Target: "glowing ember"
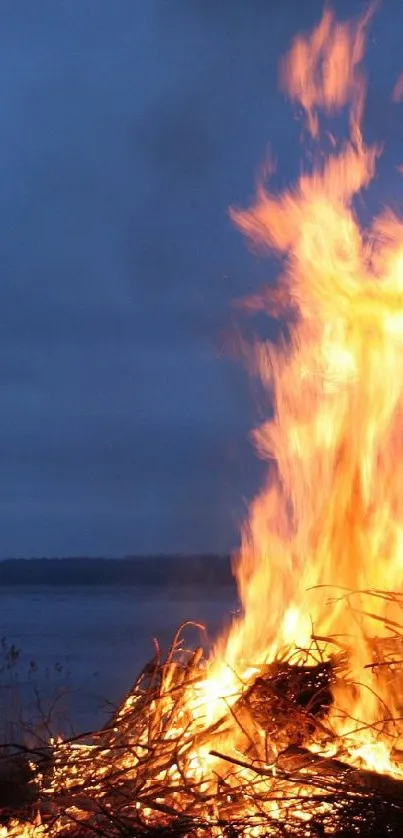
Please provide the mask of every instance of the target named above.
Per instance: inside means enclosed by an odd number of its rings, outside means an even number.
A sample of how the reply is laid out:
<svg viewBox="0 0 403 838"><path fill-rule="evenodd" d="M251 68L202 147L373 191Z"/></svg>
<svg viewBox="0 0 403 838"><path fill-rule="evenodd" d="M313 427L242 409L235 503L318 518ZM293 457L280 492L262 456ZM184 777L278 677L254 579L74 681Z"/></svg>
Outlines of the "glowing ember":
<svg viewBox="0 0 403 838"><path fill-rule="evenodd" d="M303 174L294 188L275 196L261 186L252 209L231 212L236 225L253 241L286 258L279 291L269 288L249 303L289 320L289 336L280 347L262 343L254 351L254 368L274 400L275 416L253 434L259 454L271 463L266 485L252 504L235 567L243 611L219 641L208 663L197 652L189 659L179 655L176 645L166 662L141 679L116 716L111 728L89 744L61 743L54 746L54 764L49 779L40 779L48 810L47 826L10 824L7 835L28 835L76 830L77 822L114 836L136 817L140 826L170 823L179 817L192 818L192 834L198 834L197 824L211 825L216 836L225 833L223 825L247 822L247 835L276 834L272 823L287 822L289 828L329 817L329 835L336 827L335 794L364 795L363 784L374 782L371 770L384 777L388 794L393 794L393 778L403 779L398 757L403 748L403 726L399 721L403 705L402 636L401 624L403 563L403 469L400 454L403 417L403 223L387 210L363 231L354 210L354 198L373 178L380 149L366 146L360 130L366 86L361 65L370 13L356 23L339 24L328 10L311 36L297 37L281 66L281 84L291 99L302 107L311 144L318 143L317 163ZM320 150L321 134L320 112L330 116L346 106L350 115L349 138L343 144L326 134L332 152L326 158ZM393 98L402 99L402 83L398 80Z"/></svg>

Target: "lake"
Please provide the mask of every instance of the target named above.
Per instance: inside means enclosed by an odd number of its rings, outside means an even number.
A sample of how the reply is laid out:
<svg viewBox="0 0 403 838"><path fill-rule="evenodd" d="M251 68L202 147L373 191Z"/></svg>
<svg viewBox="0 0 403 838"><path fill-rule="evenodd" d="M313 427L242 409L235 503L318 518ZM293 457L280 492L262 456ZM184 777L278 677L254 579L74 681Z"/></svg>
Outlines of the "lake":
<svg viewBox="0 0 403 838"><path fill-rule="evenodd" d="M189 630L185 637L192 648L202 642L207 649L236 608L232 590L222 587L214 590L179 587L166 590L144 586L123 588L115 587L20 587L0 588L0 637L5 637L0 652L0 716L2 727L0 738L13 738L21 723L45 736L61 732L66 735L92 729L106 722L111 713L111 704L116 705L131 686L140 670L154 655L153 637L157 638L163 650L167 650L179 625L188 619L204 623L208 631L201 636L196 630ZM14 663L9 649L13 645L20 651Z"/></svg>

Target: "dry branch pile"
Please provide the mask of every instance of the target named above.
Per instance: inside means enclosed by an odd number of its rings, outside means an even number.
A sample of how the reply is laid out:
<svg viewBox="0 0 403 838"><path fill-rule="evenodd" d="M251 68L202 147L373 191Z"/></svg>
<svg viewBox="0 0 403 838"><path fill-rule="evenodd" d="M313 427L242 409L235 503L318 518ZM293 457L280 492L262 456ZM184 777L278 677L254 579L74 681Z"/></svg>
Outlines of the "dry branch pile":
<svg viewBox="0 0 403 838"><path fill-rule="evenodd" d="M186 696L205 678L205 662L201 653L184 653L178 635L165 661L156 660L143 671L106 728L94 734L53 744L49 763L49 751L32 754L36 795L33 799L31 780L27 807L18 814L31 820L40 812L41 830L47 836L95 834L115 838L125 835L172 836L222 835L231 838L244 835L291 836L308 838L321 835L401 835L403 830L403 783L389 777L346 766L341 752L329 759L304 747L306 740L321 742L323 755L333 735L325 720L332 701L332 685L346 666L342 657L317 661L317 665L295 665L290 657L266 666L215 724L195 726ZM239 748L226 751L229 727L237 726ZM212 760L207 771L204 759Z"/></svg>

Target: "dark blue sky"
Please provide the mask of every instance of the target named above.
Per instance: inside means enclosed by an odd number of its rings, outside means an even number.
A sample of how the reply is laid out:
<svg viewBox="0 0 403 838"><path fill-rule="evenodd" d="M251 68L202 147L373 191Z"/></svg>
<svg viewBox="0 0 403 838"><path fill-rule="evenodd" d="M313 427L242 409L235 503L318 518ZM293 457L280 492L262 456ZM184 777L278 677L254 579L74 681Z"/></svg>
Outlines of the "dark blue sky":
<svg viewBox="0 0 403 838"><path fill-rule="evenodd" d="M256 173L271 143L283 179L297 173L299 126L277 89L277 64L294 34L318 21L323 4L314 0L40 0L3 0L0 6L0 258L1 262L0 443L1 555L110 554L163 551L224 551L234 546L246 499L259 487L259 468L246 439L258 416L246 374L222 352L222 334L231 326L231 301L254 290L273 269L250 253L228 219L228 206L247 203L253 192ZM397 0L389 0L371 27L369 66L373 71L366 120L371 137L381 137L403 150L402 112L388 103L389 92L403 62L403 13ZM342 12L360 10L363 4L348 0L334 4Z"/></svg>

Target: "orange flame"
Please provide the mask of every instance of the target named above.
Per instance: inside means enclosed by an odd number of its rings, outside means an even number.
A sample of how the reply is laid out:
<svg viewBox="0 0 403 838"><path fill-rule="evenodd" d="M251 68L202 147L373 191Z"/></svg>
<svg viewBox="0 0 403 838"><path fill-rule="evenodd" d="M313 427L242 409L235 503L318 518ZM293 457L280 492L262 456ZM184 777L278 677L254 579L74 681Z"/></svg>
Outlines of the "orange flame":
<svg viewBox="0 0 403 838"><path fill-rule="evenodd" d="M401 74L398 78L395 84L392 95L392 101L397 103L403 101L403 74Z"/></svg>
<svg viewBox="0 0 403 838"><path fill-rule="evenodd" d="M319 134L319 124L318 109L332 115L349 102L352 131L360 127L366 90L365 78L360 67L364 55L366 29L375 9L373 4L355 24L336 22L333 13L330 9L325 10L321 21L310 36L300 35L296 37L290 50L281 63L280 71L281 85L290 99L299 103L305 112L307 120L307 127L313 137Z"/></svg>
<svg viewBox="0 0 403 838"><path fill-rule="evenodd" d="M271 463L267 483L252 504L235 568L244 612L217 647L217 657L237 669L242 660L258 664L272 658L283 646L307 647L312 633L336 637L349 651L355 688L337 689L338 732L350 733L364 760L362 726L376 725L370 740L386 734L387 720L399 706L403 684L392 686L374 673L374 636L392 637L399 621L400 607L396 597L381 595L381 591L403 591L403 469L400 458L403 413L403 223L387 210L366 230L361 229L354 208L354 197L373 180L379 148L364 145L361 128L366 85L362 67L366 29L372 10L355 23L338 23L328 9L311 36L298 36L281 66L281 82L289 96L303 107L310 135L320 138L319 110L331 114L348 104L350 117L350 135L345 145L299 179L297 186L275 196L260 185L254 205L246 211L232 211L234 222L252 240L288 258L282 282L285 310L295 311L289 341L277 348L261 342L254 355L255 366L264 386L274 395L275 416L253 433L259 455ZM271 295L267 290L261 297L261 307L270 311ZM331 607L328 586L334 587Z"/></svg>

